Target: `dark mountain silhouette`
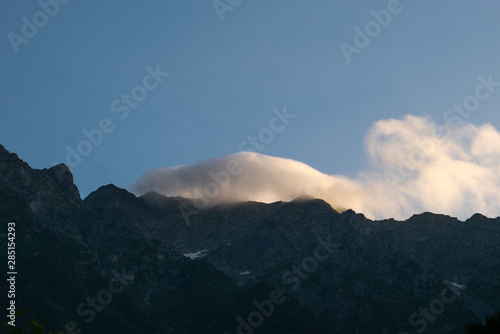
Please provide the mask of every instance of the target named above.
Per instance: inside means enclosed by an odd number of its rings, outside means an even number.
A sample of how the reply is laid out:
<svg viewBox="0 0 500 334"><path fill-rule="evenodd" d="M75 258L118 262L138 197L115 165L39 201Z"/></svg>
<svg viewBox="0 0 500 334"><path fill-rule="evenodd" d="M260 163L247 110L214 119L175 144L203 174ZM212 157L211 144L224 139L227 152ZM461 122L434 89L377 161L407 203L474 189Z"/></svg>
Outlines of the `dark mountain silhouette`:
<svg viewBox="0 0 500 334"><path fill-rule="evenodd" d="M83 333L415 333L463 333L468 322L480 320L500 309L500 218L490 219L478 214L464 222L452 217L429 213L415 215L406 221L387 220L372 221L350 210L340 214L324 201L310 198L267 204L252 202L218 206L204 210L195 209L189 199L168 197L152 192L139 197L113 185L103 186L82 200L68 168L62 164L42 171L34 169L0 145L0 220L6 234L8 222L16 222L16 307L24 309L27 319L34 316L49 328L76 327ZM1 238L1 248L6 260L7 249L6 238ZM7 295L8 286L4 280L2 294Z"/></svg>

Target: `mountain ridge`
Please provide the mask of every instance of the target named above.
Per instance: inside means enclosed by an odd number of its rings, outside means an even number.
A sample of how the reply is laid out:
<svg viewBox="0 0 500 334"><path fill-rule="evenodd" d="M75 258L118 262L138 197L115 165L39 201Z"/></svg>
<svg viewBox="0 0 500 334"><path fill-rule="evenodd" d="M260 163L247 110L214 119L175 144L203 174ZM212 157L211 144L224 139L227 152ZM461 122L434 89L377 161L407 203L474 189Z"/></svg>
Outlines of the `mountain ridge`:
<svg viewBox="0 0 500 334"><path fill-rule="evenodd" d="M253 311L252 301L266 299L274 289L286 292L287 302L254 331L264 333L395 332L422 329L409 321L411 315L437 298L449 281L466 287L454 303L446 304L446 312L436 315L437 321L426 321L427 333L454 333L468 321L481 319L500 308L500 218L491 219L477 213L464 222L449 216L426 213L415 215L405 221L387 220L373 221L351 210L339 213L323 200L300 198L294 201L269 203L245 202L197 210L189 199L165 196L151 192L138 197L124 189L111 185L102 186L82 200L73 190L71 172L61 166L59 179L53 169L35 170L1 146L0 151L0 216L3 227L11 220L17 223L19 271L33 275L19 279L19 304L27 308L27 314L37 316L44 323L56 327L74 320L82 330L97 333L113 332L134 333L211 333L236 332L238 317L246 318ZM106 309L106 313L94 312L96 320L87 323L76 310L87 297L100 291L113 276L112 271L133 273L134 280ZM320 245L326 245L325 261L314 260ZM196 254L192 260L185 254Z"/></svg>

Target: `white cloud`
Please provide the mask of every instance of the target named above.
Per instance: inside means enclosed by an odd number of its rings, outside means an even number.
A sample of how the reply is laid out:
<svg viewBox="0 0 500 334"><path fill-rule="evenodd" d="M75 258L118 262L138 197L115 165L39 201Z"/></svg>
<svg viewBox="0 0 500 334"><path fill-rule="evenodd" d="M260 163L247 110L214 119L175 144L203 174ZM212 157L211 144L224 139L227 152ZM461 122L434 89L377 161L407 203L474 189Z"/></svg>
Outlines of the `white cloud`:
<svg viewBox="0 0 500 334"><path fill-rule="evenodd" d="M323 199L340 211L350 208L371 218L388 218L405 219L416 213L427 211L452 215L464 220L476 212L491 216L500 216L500 133L490 125L476 126L466 124L455 128L448 125L438 126L430 118L408 115L400 120L392 119L375 122L366 137L365 144L368 158L371 163L370 169L359 173L355 178L324 174L301 162L249 152L242 152L211 160L193 164L149 171L143 174L132 188L138 194L154 191L170 196L180 196L196 199L195 203L200 207L235 201L251 201L271 202L280 200L289 201L297 197L306 195ZM219 179L219 186L214 180Z"/></svg>

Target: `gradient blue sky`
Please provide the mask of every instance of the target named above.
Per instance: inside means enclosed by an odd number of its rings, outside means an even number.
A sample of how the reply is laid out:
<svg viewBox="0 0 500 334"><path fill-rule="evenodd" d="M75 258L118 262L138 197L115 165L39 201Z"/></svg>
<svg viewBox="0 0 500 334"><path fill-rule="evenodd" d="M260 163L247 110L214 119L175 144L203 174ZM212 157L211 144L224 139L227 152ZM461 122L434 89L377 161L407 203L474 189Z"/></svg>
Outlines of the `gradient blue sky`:
<svg viewBox="0 0 500 334"><path fill-rule="evenodd" d="M111 119L116 128L72 171L83 197L103 184L113 183L121 187L129 187L145 169L181 165L234 153L247 136L257 134L273 117L272 109L285 107L296 117L261 153L302 161L325 173L352 176L366 167L364 136L371 125L380 119L399 118L406 114L429 115L438 123L443 123L443 112L475 91L478 76L491 76L500 82L500 26L498 1L430 0L401 0L402 11L348 63L338 46L342 42L353 44L354 27L364 27L372 18L369 11L386 9L389 1L375 1L359 4L349 1L243 1L221 21L211 1L178 0L158 1L72 1L59 7L59 12L15 53L8 37L10 32L20 35L24 16L30 21L41 8L37 1L4 1L0 4L0 53L0 143L36 168L48 168L54 161L65 162L67 145L74 148L83 139L82 130L96 129L103 118ZM123 121L110 109L111 102L142 82L147 66L154 67L171 74ZM481 105L467 121L475 124L490 123L500 129L500 89Z"/></svg>

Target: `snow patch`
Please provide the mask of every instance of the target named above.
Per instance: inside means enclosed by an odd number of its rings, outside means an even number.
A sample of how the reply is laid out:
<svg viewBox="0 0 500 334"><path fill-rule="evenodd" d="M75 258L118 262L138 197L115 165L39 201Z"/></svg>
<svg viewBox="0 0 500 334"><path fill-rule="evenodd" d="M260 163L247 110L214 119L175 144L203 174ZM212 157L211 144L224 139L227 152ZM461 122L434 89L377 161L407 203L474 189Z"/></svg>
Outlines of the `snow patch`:
<svg viewBox="0 0 500 334"><path fill-rule="evenodd" d="M207 249L205 250L201 250L194 253L192 253L182 254L186 257L188 257L193 260L194 259L202 257L206 255L205 251L206 252L210 251Z"/></svg>

